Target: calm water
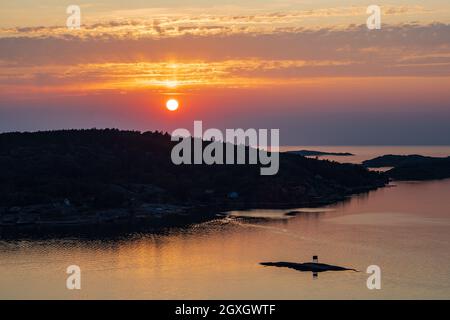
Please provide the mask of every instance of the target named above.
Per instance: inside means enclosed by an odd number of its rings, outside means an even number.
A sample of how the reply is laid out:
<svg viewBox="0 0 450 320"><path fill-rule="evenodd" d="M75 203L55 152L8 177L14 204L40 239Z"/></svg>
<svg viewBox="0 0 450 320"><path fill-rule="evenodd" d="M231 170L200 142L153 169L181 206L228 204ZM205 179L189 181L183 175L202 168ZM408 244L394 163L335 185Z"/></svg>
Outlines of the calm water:
<svg viewBox="0 0 450 320"><path fill-rule="evenodd" d="M397 183L393 186L352 198L347 202L319 209L298 208L301 214L288 218L283 210L257 210L231 213L230 217L159 235L143 234L112 241L49 240L41 241L0 241L0 299L39 298L76 299L82 298L119 299L304 299L323 298L327 299L346 298L374 299L387 298L450 298L450 180L415 183ZM261 261L286 261L297 262L310 261L313 255L318 255L321 262L356 268L362 272L326 272L313 279L311 273L260 266ZM82 268L82 290L74 292L65 289L66 267L74 263ZM380 266L382 271L382 290L371 291L366 288L366 268L373 264ZM346 147L345 151L357 153L357 157L366 157L368 153L385 154L387 149ZM417 148L408 153L447 155L450 147L427 148L428 154ZM265 217L264 222L241 216ZM324 150L341 151L335 147Z"/></svg>
<svg viewBox="0 0 450 320"><path fill-rule="evenodd" d="M348 163L361 163L362 161L371 159L381 155L391 154L400 155L405 155L418 154L426 156L439 157L445 157L450 156L450 146L286 146L280 147L280 151L311 150L329 152L348 152L353 154L353 156L328 156L320 157L320 159L325 159Z"/></svg>

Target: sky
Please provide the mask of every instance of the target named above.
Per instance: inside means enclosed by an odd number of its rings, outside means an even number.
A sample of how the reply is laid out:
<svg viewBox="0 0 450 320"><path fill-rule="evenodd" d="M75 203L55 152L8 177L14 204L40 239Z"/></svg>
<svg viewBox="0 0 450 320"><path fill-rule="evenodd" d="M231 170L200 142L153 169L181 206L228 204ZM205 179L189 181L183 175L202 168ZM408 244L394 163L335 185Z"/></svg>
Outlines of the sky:
<svg viewBox="0 0 450 320"><path fill-rule="evenodd" d="M450 144L450 4L448 0L412 1L377 1L229 0L167 0L35 1L17 0L0 3L0 132L76 128L111 127L123 129L172 131L177 128L192 129L194 120L202 120L205 128L256 128L279 129L282 145L425 145ZM382 10L380 30L369 30L366 25L368 5L378 4ZM67 7L76 4L81 8L81 28L74 30L66 27ZM179 100L180 108L174 112L166 111L165 102L173 98Z"/></svg>

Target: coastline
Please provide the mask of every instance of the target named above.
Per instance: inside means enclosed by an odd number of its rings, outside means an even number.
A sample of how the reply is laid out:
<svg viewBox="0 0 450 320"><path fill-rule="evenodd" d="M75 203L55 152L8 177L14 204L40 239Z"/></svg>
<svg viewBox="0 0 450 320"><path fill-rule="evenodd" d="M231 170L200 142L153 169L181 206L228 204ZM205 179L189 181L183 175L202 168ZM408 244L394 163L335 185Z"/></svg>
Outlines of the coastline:
<svg viewBox="0 0 450 320"><path fill-rule="evenodd" d="M147 210L136 211L124 208L105 210L100 210L94 214L83 218L78 214L70 216L65 219L43 220L39 219L23 221L18 213L15 221L5 221L5 215L0 215L0 239L6 239L11 240L25 238L53 238L63 237L96 238L115 237L140 232L158 233L171 228L185 228L195 224L214 220L230 211L260 209L295 209L301 207L315 208L347 201L354 196L388 186L386 185L373 186L362 188L356 188L348 193L325 198L312 199L308 201L304 201L285 203L227 201L222 203L206 204L191 206L181 206L166 204L146 204Z"/></svg>
<svg viewBox="0 0 450 320"><path fill-rule="evenodd" d="M275 175L260 175L260 165L254 164L175 165L170 157L174 143L168 134L153 132L122 131L114 129L88 129L83 130L67 130L26 133L16 133L0 134L0 163L2 167L0 189L0 227L10 233L43 233L39 230L97 228L118 226L126 232L137 230L162 229L174 226L183 226L202 221L214 219L217 214L232 210L266 208L290 208L324 205L340 201L356 193L366 192L384 186L389 182L386 175L369 171L361 165L346 164L325 160L318 160L292 154L279 153L280 171Z"/></svg>

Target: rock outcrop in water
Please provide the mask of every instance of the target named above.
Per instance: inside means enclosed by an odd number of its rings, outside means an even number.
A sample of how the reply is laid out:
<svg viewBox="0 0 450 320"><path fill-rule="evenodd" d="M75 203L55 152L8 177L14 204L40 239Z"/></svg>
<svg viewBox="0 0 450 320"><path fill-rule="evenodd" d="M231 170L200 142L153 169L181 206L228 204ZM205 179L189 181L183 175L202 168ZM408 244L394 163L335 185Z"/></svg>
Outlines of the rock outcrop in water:
<svg viewBox="0 0 450 320"><path fill-rule="evenodd" d="M337 266L320 263L309 262L305 263L282 262L264 262L260 265L269 266L294 269L298 271L307 272L312 272L316 273L330 271L357 271L356 269L348 268Z"/></svg>
<svg viewBox="0 0 450 320"><path fill-rule="evenodd" d="M113 129L93 130L69 130L31 133L10 133L0 134L0 225L66 225L101 224L118 221L161 220L169 216L173 221L182 220L187 222L194 212L206 212L203 216L210 216L214 212L230 209L276 207L296 207L300 205L319 205L341 200L352 194L371 190L385 185L387 180L382 174L367 171L363 166L316 160L289 154L280 154L280 170L276 176L261 176L259 165L174 165L171 160L171 150L174 144L167 133L153 132L118 131ZM228 197L232 193L239 197Z"/></svg>

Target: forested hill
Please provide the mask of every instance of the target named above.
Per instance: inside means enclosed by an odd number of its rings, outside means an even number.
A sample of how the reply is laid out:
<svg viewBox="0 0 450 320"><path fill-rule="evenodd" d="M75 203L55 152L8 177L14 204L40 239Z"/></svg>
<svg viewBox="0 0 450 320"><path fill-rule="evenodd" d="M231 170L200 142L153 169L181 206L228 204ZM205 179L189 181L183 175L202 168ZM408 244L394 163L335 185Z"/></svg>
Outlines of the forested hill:
<svg viewBox="0 0 450 320"><path fill-rule="evenodd" d="M276 176L260 176L260 165L173 165L170 156L174 142L170 141L170 136L164 133L90 129L86 130L69 130L27 133L0 133L0 210L10 210L7 208L47 204L64 201L69 202L71 206L85 210L94 210L102 208L132 208L150 203L186 205L209 204L229 204L238 203L250 206L262 206L300 204L335 200L350 194L383 186L387 181L382 175L368 171L361 166L309 159L296 155L280 154L280 169Z"/></svg>

